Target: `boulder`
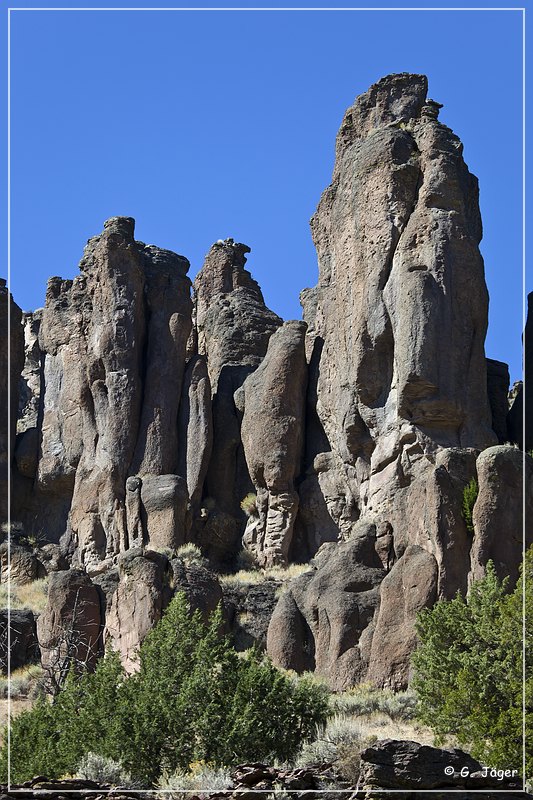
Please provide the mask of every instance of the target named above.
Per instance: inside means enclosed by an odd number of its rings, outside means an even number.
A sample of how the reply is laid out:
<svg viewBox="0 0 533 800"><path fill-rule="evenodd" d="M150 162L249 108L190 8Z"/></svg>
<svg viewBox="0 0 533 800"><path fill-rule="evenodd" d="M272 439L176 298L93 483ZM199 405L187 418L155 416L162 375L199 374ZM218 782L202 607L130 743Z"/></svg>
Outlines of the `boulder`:
<svg viewBox="0 0 533 800"><path fill-rule="evenodd" d="M37 638L35 618L33 612L29 609L11 609L9 617L10 634L9 643L10 658L8 660L8 609L0 609L0 671L4 674L8 673L8 665L11 672L30 663L39 662L39 647Z"/></svg>
<svg viewBox="0 0 533 800"><path fill-rule="evenodd" d="M446 788L450 790L468 788L475 790L485 788L518 790L522 788L522 782L519 778L503 780L489 776L482 778L483 766L465 752L456 748L443 750L413 741L385 739L363 750L361 754L361 776L360 785L366 789L377 788L398 790L402 789L427 790Z"/></svg>
<svg viewBox="0 0 533 800"><path fill-rule="evenodd" d="M514 586L518 579L524 544L527 549L533 542L533 459L516 448L508 446L496 446L483 451L478 458L476 464L479 492L473 511L474 535L470 555L471 567L469 582L480 579L484 575L487 562L492 559L499 579L509 576L510 588Z"/></svg>
<svg viewBox="0 0 533 800"><path fill-rule="evenodd" d="M333 689L342 690L364 680L368 669L369 649L368 630L379 604L379 587L386 573L376 549L376 528L369 524L359 524L354 531L353 538L340 544L325 543L315 557L310 571L292 580L280 598L271 619L267 636L267 651L276 666L300 672L312 670L326 678Z"/></svg>
<svg viewBox="0 0 533 800"><path fill-rule="evenodd" d="M39 560L31 549L18 545L12 543L9 552L10 557L8 560L8 546L7 542L3 542L0 546L0 572L1 582L7 582L9 579L13 585L23 585L28 584L40 577L44 576L45 571Z"/></svg>
<svg viewBox="0 0 533 800"><path fill-rule="evenodd" d="M41 662L49 677L56 676L65 669L64 665L72 662L80 668L94 668L102 649L102 624L99 595L89 576L81 570L71 569L51 573L49 579L47 603L37 622L37 633L41 654Z"/></svg>
<svg viewBox="0 0 533 800"><path fill-rule="evenodd" d="M189 604L191 612L199 610L205 623L219 605L223 605L223 595L221 586L216 575L206 567L198 564L188 563L179 558L173 558L170 563L172 571L172 587L174 593L183 592Z"/></svg>
<svg viewBox="0 0 533 800"><path fill-rule="evenodd" d="M160 619L164 608L168 604L171 594L167 556L157 552L135 548L120 555L118 559L118 583L109 603L106 619L106 639L120 655L124 667L128 673L138 670L137 652L146 635Z"/></svg>

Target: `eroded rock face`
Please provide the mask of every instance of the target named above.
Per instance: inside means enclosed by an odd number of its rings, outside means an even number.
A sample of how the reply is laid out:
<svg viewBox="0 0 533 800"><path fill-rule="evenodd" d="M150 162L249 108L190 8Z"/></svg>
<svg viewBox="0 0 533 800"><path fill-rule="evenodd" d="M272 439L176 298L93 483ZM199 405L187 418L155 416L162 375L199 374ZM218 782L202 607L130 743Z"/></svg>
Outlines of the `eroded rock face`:
<svg viewBox="0 0 533 800"><path fill-rule="evenodd" d="M176 544L185 540L188 496L178 475L178 414L192 312L187 260L169 251L134 241L134 220L120 216L106 221L103 233L88 241L77 278L72 281L51 278L39 330L39 346L43 367L42 419L39 425L40 448L35 487L47 509L60 504L69 514L61 531L45 517L40 522L52 542L66 535L79 565L92 564L123 551L153 537L158 544ZM24 444L32 428L27 428L16 455L21 473L30 477L35 470ZM141 484L138 513L132 515L126 482L133 479ZM26 363L28 386L37 356L32 352ZM32 399L26 405L22 423L33 414Z"/></svg>
<svg viewBox="0 0 533 800"><path fill-rule="evenodd" d="M207 255L205 262L194 282L195 321L198 353L206 357L213 398L213 448L207 476L205 494L214 500L218 509L236 519L243 518L239 503L253 488L242 449L240 430L240 416L235 406L234 395L249 374L258 367L266 353L270 337L283 321L266 307L260 288L245 268L246 254L251 250L245 245L228 239L214 244ZM240 530L237 525L237 541L232 544L232 550L239 547Z"/></svg>
<svg viewBox="0 0 533 800"><path fill-rule="evenodd" d="M411 463L440 447L485 447L495 442L487 396L483 343L487 325L487 294L478 243L481 237L477 182L462 160L462 145L452 131L437 120L439 105L427 99L427 81L424 76L403 74L384 78L362 95L346 113L337 138L336 162L331 186L324 192L311 224L319 260L319 282L312 298L306 296L303 310L318 338L323 340L317 391L317 412L331 447L341 457L346 482L362 513L380 510L380 473L393 463L399 468L407 458Z"/></svg>
<svg viewBox="0 0 533 800"><path fill-rule="evenodd" d="M519 567L522 561L523 535L524 533L526 550L533 542L533 459L516 448L498 446L487 449L479 455L476 464L479 492L473 511L474 536L471 551L471 569L469 581L478 580L484 575L487 562L492 559L499 579L509 576L511 587L515 585L519 575ZM525 465L525 476L522 470Z"/></svg>
<svg viewBox="0 0 533 800"><path fill-rule="evenodd" d="M134 672L138 667L137 652L146 635L158 621L171 596L168 577L168 559L162 554L152 551L144 551L133 549L118 558L119 581L115 591L111 598L109 610L106 619L106 637L111 640L113 648L120 654L123 665L127 672Z"/></svg>
<svg viewBox="0 0 533 800"><path fill-rule="evenodd" d="M299 501L294 482L301 469L303 442L305 399L307 368L305 356L305 322L287 322L272 335L265 358L255 372L246 379L241 390L236 395L236 404L243 415L241 433L246 461L257 495L257 513L250 517L243 539L244 546L253 553L260 565L287 564Z"/></svg>
<svg viewBox="0 0 533 800"><path fill-rule="evenodd" d="M37 621L37 635L41 652L41 661L44 669L57 675L62 663L71 658L79 665L85 665L89 668L93 668L102 650L102 624L99 595L88 575L80 570L70 569L63 571L55 572L50 575L47 604Z"/></svg>
<svg viewBox="0 0 533 800"><path fill-rule="evenodd" d="M0 422L0 522L4 523L7 519L8 493L8 475L11 471L12 462L14 454L18 406L18 385L24 362L24 336L21 322L22 318L22 312L9 293L4 279L0 279L0 372L3 378L0 384L0 407L2 411ZM8 379L8 365L9 367L9 383Z"/></svg>
<svg viewBox="0 0 533 800"><path fill-rule="evenodd" d="M267 635L267 651L277 666L298 671L313 670L325 677L333 688L341 690L364 680L367 673L370 643L364 635L373 618L379 603L379 587L386 573L376 549L376 528L369 524L358 524L352 540L340 544L328 543L323 546L313 561L313 569L290 582L288 590L282 594L272 616Z"/></svg>
<svg viewBox="0 0 533 800"><path fill-rule="evenodd" d="M99 602L99 613L82 621L91 637L103 624L130 672L135 668L135 652L175 591L182 590L206 618L223 596L214 573L176 558L178 546L192 540L216 568L232 568L242 538L261 566L312 561L309 571L288 584L272 613L266 647L277 664L300 671L314 668L339 690L361 681L402 689L408 682L416 612L438 600L466 592L492 558L500 575L516 580L521 554L521 453L495 442L521 441L521 392L506 419L508 372L504 363L485 359L483 343L487 322L487 295L478 245L481 237L477 183L464 164L460 140L438 120L439 105L428 99L425 76L401 74L379 80L347 111L338 135L334 175L311 223L319 261L319 285L301 293L305 322L284 322L266 307L260 288L245 267L248 247L228 239L214 243L195 281L191 300L186 258L134 240L134 220L115 216L87 245L77 279L51 278L44 310L23 316L26 343L13 474L15 519L23 541L39 540L38 563L16 549L16 569L23 580L41 569L57 573L40 633L45 651L58 653L59 629L69 625L78 592ZM243 641L262 641L275 598L273 586L256 601L234 598L232 624ZM462 513L463 490L473 477L480 483L471 536ZM20 312L13 308L12 388L22 369ZM533 461L526 459L526 509L532 512ZM247 524L240 503L248 493L256 493L255 508ZM7 483L7 426L0 444ZM257 607L257 623L244 618ZM530 315L525 339L527 367ZM68 564L82 570L60 571Z"/></svg>

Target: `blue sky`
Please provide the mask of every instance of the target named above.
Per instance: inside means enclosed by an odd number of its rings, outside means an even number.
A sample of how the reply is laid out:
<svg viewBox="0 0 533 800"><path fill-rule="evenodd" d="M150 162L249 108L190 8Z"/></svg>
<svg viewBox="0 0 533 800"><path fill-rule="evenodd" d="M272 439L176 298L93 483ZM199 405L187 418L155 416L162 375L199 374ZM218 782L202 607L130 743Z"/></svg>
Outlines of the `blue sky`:
<svg viewBox="0 0 533 800"><path fill-rule="evenodd" d="M335 135L346 107L380 77L392 72L423 72L429 76L429 96L444 104L439 118L463 139L465 160L480 181L484 236L482 246L491 301L487 356L510 362L512 379L520 377L520 341L522 325L522 14L515 11L33 11L11 11L11 287L16 301L26 310L42 305L48 276L74 277L85 241L99 232L106 217L121 214L135 217L137 239L172 249L190 259L193 278L213 240L230 236L251 246L248 266L261 285L268 305L285 318L300 318L299 290L317 283L317 265L308 222L332 173Z"/></svg>

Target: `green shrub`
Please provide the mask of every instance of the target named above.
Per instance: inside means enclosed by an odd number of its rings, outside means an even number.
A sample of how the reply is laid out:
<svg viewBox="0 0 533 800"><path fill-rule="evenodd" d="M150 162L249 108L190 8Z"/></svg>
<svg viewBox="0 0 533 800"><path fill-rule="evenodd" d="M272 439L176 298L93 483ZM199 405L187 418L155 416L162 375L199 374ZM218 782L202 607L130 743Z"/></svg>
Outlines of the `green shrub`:
<svg viewBox="0 0 533 800"><path fill-rule="evenodd" d="M522 769L522 702L524 681L522 655L523 583L521 579L512 595L506 593L506 581L498 581L493 565L489 562L486 576L474 584L466 601L459 594L452 601L439 601L432 610L421 611L417 625L420 644L413 657L414 675L413 686L418 696L418 718L433 729L439 738L451 733L478 758L493 767ZM525 578L526 638L526 725L527 775L533 774L533 663L531 643L533 639L533 549L527 553L523 573Z"/></svg>
<svg viewBox="0 0 533 800"><path fill-rule="evenodd" d="M476 478L472 478L463 490L462 505L462 512L466 525L467 529L470 533L474 533L473 518L473 509L478 496L479 488Z"/></svg>
<svg viewBox="0 0 533 800"><path fill-rule="evenodd" d="M184 595L180 593L174 597L161 620L146 637L139 651L139 672L126 678L116 654L110 653L100 661L95 672L78 677L69 674L64 689L50 702L43 697L32 710L22 713L11 722L11 780L20 782L39 774L55 777L75 772L82 759L90 752L121 763L134 778L152 786L163 773L185 772L194 761L220 767L254 759L290 759L326 718L328 711L327 691L307 680L293 680L274 668L270 661L254 650L241 659L220 633L224 624L220 606L205 625L198 610L192 616ZM7 777L7 754L5 746L0 753L0 780Z"/></svg>

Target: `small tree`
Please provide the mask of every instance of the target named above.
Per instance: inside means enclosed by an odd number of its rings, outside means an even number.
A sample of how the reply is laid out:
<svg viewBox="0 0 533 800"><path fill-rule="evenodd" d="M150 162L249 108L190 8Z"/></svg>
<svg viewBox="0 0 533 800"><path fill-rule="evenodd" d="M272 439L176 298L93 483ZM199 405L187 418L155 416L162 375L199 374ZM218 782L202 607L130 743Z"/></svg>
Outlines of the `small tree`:
<svg viewBox="0 0 533 800"><path fill-rule="evenodd" d="M520 768L522 764L522 703L524 679L522 662L523 584L521 579L512 595L506 594L507 581L500 582L490 561L485 578L474 584L466 602L459 594L452 601L439 601L433 609L421 611L417 625L420 643L413 657L414 676L413 687L418 694L418 718L432 728L439 738L451 733L477 757L491 766L502 768ZM533 551L529 550L523 569L526 586L526 696L528 721L533 723L533 663L531 645L533 610ZM527 774L533 774L532 727L530 723L527 744Z"/></svg>

